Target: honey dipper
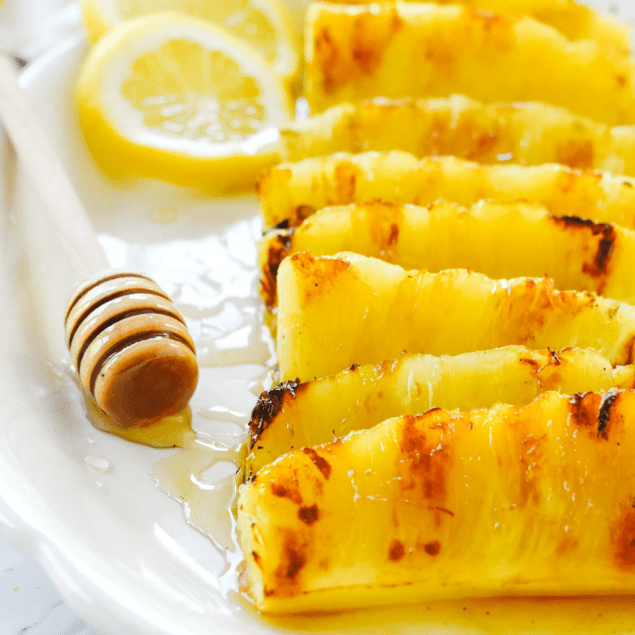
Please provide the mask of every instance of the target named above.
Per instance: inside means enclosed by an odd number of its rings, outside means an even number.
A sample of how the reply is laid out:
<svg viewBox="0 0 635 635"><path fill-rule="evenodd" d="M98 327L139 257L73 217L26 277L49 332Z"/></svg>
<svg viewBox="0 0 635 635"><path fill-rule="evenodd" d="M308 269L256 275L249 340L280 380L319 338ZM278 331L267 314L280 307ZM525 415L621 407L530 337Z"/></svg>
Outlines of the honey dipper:
<svg viewBox="0 0 635 635"><path fill-rule="evenodd" d="M136 273L112 270L80 201L52 148L38 125L37 118L20 86L14 65L6 55L0 53L0 119L43 205L68 247L76 269L86 280L76 289L68 303L65 319L66 341L83 386L93 395L97 403L118 425L123 427L147 425L165 416L178 413L186 407L196 387L198 371L194 345L182 317L169 298L151 279Z"/></svg>

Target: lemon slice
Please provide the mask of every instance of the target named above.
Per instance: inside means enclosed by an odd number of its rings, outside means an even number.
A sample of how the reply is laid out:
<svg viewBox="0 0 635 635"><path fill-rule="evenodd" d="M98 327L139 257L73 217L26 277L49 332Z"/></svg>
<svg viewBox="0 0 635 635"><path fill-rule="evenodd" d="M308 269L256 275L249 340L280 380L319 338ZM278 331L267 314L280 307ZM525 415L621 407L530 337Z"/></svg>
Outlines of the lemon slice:
<svg viewBox="0 0 635 635"><path fill-rule="evenodd" d="M252 187L259 172L278 159L278 127L290 117L289 98L279 78L255 50L207 21L171 13L161 13L130 21L112 30L89 52L78 77L77 94L79 121L88 146L97 163L112 177L137 176L153 177L182 185L218 192Z"/></svg>
<svg viewBox="0 0 635 635"><path fill-rule="evenodd" d="M289 86L293 86L300 65L299 42L288 8L279 0L82 0L82 16L90 41L94 43L110 30L124 21L166 10L183 13L208 20L230 31L235 35L255 46Z"/></svg>

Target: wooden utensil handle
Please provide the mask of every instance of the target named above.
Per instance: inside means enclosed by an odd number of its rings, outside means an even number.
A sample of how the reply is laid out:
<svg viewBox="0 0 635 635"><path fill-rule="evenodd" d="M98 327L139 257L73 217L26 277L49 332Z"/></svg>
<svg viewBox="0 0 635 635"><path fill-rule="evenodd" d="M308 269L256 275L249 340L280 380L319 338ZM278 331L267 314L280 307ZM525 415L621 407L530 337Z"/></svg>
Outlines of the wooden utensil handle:
<svg viewBox="0 0 635 635"><path fill-rule="evenodd" d="M32 107L19 84L18 74L12 61L4 54L0 54L0 118L24 168L50 218L67 243L79 274L84 278L99 271L108 269L110 265L96 237L95 232L79 199L55 152L42 131Z"/></svg>
<svg viewBox="0 0 635 635"><path fill-rule="evenodd" d="M73 361L83 384L103 410L121 427L148 425L166 416L178 413L186 407L196 387L198 375L195 347L182 317L162 290L152 281L138 274L108 273L109 264L74 188L38 124L37 118L19 84L17 73L11 61L0 52L0 117L21 161L49 216L69 247L77 270L86 280L75 292L70 300L65 321L67 339Z"/></svg>

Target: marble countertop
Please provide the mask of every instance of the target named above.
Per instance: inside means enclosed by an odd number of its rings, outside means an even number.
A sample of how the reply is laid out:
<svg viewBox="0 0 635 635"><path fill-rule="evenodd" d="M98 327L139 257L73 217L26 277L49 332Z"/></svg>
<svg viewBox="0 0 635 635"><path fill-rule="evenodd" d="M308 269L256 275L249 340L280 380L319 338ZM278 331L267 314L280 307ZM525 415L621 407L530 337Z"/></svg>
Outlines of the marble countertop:
<svg viewBox="0 0 635 635"><path fill-rule="evenodd" d="M35 561L19 552L0 538L0 632L4 635L19 635L24 632L33 635L101 635L84 622L61 596L46 573Z"/></svg>

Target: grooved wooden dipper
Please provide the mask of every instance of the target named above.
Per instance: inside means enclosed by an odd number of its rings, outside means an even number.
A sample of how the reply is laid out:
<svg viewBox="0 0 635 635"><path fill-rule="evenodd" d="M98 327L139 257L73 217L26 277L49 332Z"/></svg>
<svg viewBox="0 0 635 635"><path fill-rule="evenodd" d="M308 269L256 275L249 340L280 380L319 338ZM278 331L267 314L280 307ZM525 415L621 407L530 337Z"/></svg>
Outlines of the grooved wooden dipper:
<svg viewBox="0 0 635 635"><path fill-rule="evenodd" d="M12 61L0 53L0 118L43 204L67 245L74 265L82 277L89 277L73 293L67 306L65 321L66 341L83 386L93 395L98 405L119 425L125 427L147 425L165 416L178 413L186 407L197 385L198 371L194 345L182 317L167 295L151 279L139 274L111 269L83 207L53 150L40 129L35 114L21 88Z"/></svg>

